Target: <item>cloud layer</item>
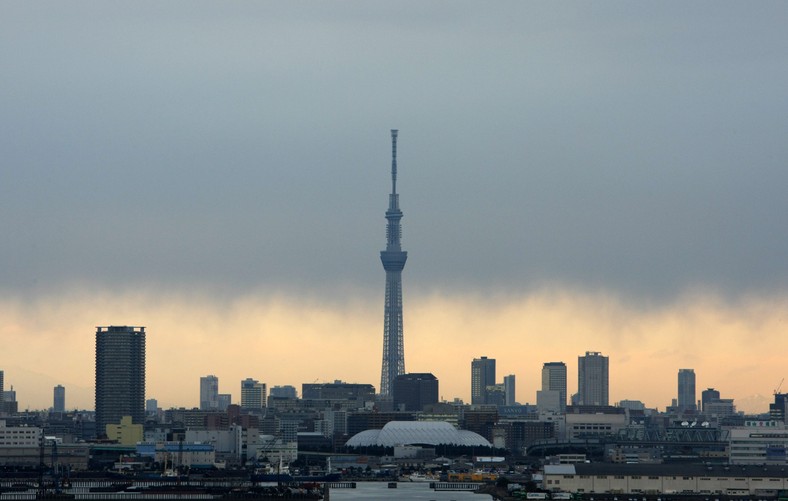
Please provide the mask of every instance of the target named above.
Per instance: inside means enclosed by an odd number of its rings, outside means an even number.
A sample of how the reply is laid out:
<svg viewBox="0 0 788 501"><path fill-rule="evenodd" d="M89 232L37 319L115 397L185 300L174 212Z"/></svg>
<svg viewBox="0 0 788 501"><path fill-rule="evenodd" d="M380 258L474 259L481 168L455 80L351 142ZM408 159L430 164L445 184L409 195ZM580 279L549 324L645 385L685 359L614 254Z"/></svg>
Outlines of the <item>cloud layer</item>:
<svg viewBox="0 0 788 501"><path fill-rule="evenodd" d="M50 406L53 385L66 385L68 407L92 408L95 325L142 325L147 327L147 394L165 406L198 406L199 376L217 374L222 392L231 393L238 402L240 381L251 376L272 386L339 379L379 385L382 341L382 299L359 295L341 301L322 301L312 297L272 296L260 293L218 299L207 294L169 293L142 290L123 292L93 289L75 290L27 303L0 301L0 332L7 347L0 358L7 385L14 384L22 407L43 408ZM783 375L782 355L788 347L783 331L788 317L785 297L753 297L733 304L709 295L688 296L669 306L647 311L615 297L553 289L525 296L488 296L452 295L406 296L405 327L406 370L414 372L433 372L440 380L442 398L469 398L471 360L482 355L497 359L498 379L510 373L517 376L517 401L534 403L542 362L561 360L568 364L570 394L576 390L577 355L596 350L610 357L611 400L640 399L652 407L664 408L676 394L678 368L696 369L698 398L702 389L715 386L728 399L770 393ZM761 413L766 408L747 408Z"/></svg>

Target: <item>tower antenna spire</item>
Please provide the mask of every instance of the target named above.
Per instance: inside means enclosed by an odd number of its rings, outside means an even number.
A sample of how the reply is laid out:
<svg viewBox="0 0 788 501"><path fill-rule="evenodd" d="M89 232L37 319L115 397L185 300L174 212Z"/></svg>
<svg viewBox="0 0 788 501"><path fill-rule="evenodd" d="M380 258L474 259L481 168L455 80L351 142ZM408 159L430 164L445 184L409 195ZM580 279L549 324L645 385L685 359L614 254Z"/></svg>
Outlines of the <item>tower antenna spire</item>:
<svg viewBox="0 0 788 501"><path fill-rule="evenodd" d="M392 149L392 165L391 169L392 183L392 194L396 194L397 167L397 143L398 129L391 129Z"/></svg>
<svg viewBox="0 0 788 501"><path fill-rule="evenodd" d="M403 321L401 273L404 268L408 252L402 251L400 239L402 231L400 221L403 215L399 207L399 201L396 189L397 169L396 154L398 130L392 128L391 132L392 144L392 165L391 169L392 185L392 192L389 196L389 206L385 216L387 220L387 242L386 249L379 254L386 274L383 350L380 395L384 398L392 398L393 381L397 376L405 373L403 337Z"/></svg>

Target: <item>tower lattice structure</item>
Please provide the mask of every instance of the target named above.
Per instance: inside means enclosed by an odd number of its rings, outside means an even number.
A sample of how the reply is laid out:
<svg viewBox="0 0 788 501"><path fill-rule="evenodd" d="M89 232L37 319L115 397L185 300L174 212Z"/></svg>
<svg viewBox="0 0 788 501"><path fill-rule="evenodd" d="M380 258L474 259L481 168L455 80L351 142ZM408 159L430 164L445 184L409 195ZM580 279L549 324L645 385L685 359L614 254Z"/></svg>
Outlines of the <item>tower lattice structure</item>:
<svg viewBox="0 0 788 501"><path fill-rule="evenodd" d="M405 373L403 335L402 281L401 274L407 259L407 253L401 249L401 237L402 231L400 221L403 215L399 207L399 197L396 191L397 171L397 163L396 159L398 130L391 130L392 146L392 165L391 169L392 191L389 197L389 206L385 216L387 220L387 242L386 249L380 253L381 261L386 272L383 350L380 395L391 398L394 379L399 375Z"/></svg>

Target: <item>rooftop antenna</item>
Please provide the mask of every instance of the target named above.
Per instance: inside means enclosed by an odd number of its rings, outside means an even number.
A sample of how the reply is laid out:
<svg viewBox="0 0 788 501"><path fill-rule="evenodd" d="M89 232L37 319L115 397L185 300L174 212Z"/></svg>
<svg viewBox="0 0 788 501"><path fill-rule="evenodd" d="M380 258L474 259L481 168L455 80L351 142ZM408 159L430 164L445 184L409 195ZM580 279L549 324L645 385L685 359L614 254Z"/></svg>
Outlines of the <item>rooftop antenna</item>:
<svg viewBox="0 0 788 501"><path fill-rule="evenodd" d="M395 195L396 193L397 164L396 158L397 142L398 129L391 129L392 147L392 194Z"/></svg>

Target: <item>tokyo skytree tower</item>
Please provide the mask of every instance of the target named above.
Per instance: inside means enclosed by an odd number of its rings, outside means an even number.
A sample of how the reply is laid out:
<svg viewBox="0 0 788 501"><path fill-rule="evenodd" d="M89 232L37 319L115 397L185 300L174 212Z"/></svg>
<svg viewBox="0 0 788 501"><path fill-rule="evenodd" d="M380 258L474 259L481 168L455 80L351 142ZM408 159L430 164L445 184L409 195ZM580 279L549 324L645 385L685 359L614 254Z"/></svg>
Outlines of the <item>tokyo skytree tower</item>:
<svg viewBox="0 0 788 501"><path fill-rule="evenodd" d="M385 216L387 220L387 241L386 250L380 252L381 261L386 272L384 332L380 396L391 398L393 382L398 375L405 373L403 339L403 321L401 273L404 267L407 257L407 252L401 250L400 240L402 231L400 221L403 215L399 207L399 199L396 191L397 169L396 156L397 138L398 130L391 130L392 146L392 166L391 170L392 184L392 191L389 197L389 206Z"/></svg>

